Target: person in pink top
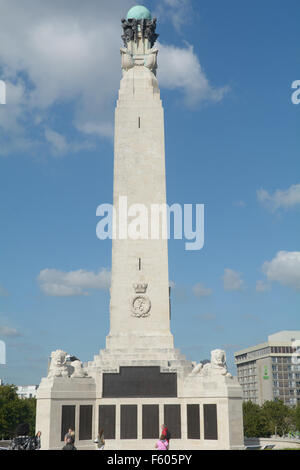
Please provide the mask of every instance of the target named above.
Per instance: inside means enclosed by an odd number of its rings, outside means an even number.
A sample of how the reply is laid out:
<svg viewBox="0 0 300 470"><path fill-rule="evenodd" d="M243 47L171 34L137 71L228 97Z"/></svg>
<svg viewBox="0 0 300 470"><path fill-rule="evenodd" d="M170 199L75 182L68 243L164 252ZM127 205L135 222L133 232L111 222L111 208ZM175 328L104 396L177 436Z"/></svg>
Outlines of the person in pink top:
<svg viewBox="0 0 300 470"><path fill-rule="evenodd" d="M168 441L166 440L164 435L162 434L160 438L156 443L155 448L159 450L168 450Z"/></svg>

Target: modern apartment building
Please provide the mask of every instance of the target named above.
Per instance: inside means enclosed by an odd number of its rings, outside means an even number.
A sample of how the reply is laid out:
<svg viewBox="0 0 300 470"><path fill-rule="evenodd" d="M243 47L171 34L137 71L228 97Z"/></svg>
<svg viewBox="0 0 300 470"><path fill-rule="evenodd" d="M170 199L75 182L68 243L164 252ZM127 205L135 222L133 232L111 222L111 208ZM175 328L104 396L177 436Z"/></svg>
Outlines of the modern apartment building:
<svg viewBox="0 0 300 470"><path fill-rule="evenodd" d="M268 341L264 343L239 351L235 353L235 361L237 368L238 379L243 389L243 395L244 401L251 401L260 405L269 400L282 400L286 404L292 406L300 402L300 331L282 331L275 334L268 336Z"/></svg>

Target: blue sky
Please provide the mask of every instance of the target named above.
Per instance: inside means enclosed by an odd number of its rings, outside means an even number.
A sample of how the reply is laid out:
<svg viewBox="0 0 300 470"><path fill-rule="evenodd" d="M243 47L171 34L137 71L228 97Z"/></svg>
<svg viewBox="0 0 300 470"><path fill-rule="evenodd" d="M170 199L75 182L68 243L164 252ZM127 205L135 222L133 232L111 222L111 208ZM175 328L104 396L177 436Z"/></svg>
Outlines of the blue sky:
<svg viewBox="0 0 300 470"><path fill-rule="evenodd" d="M234 372L233 351L267 340L268 335L280 330L299 329L300 261L299 231L300 195L299 133L300 107L291 103L291 83L300 78L299 29L300 6L298 1L237 1L162 0L143 2L157 15L160 53L158 74L165 111L167 194L168 203L205 203L205 246L200 252L184 251L184 241L169 241L169 275L172 282L172 329L176 345L191 360L206 359L215 347L225 348L230 369ZM96 209L99 204L112 202L113 166L113 113L121 75L119 48L122 44L120 19L135 2L126 0L102 1L47 1L28 0L25 8L21 0L0 0L0 78L7 83L7 105L0 105L0 337L7 344L7 366L0 366L0 377L9 383L24 384L39 383L47 368L47 357L53 349L62 348L86 361L104 347L109 328L109 273L111 261L111 242L96 239Z"/></svg>

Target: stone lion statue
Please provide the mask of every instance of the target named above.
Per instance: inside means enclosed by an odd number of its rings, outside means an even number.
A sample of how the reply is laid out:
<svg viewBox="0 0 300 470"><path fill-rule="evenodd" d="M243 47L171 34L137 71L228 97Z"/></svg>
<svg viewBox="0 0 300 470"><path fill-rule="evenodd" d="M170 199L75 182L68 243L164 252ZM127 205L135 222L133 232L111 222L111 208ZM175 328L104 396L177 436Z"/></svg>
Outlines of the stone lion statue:
<svg viewBox="0 0 300 470"><path fill-rule="evenodd" d="M83 369L82 364L80 360L77 360L72 362L72 366L74 369L73 374L72 372L71 378L80 378L85 377L87 376L87 372Z"/></svg>
<svg viewBox="0 0 300 470"><path fill-rule="evenodd" d="M191 373L191 375L196 375L201 374L199 373L203 370L203 366L204 367L202 363L196 364L198 363L194 364L194 367Z"/></svg>
<svg viewBox="0 0 300 470"><path fill-rule="evenodd" d="M64 377L68 376L68 369L66 363L66 359L67 353L61 350L56 350L51 353L51 360L48 374L48 378L57 377Z"/></svg>
<svg viewBox="0 0 300 470"><path fill-rule="evenodd" d="M232 375L228 371L226 361L226 355L225 351L220 349L215 350L211 351L211 362L204 365L201 363L195 366L191 374L192 375L212 376L216 375L220 375L232 378Z"/></svg>

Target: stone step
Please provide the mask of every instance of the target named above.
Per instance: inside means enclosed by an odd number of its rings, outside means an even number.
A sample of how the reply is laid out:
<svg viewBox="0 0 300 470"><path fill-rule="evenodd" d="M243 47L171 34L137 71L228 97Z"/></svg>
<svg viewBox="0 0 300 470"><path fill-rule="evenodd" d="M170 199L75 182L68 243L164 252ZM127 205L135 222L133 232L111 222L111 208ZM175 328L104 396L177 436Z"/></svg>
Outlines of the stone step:
<svg viewBox="0 0 300 470"><path fill-rule="evenodd" d="M137 353L115 354L100 354L99 356L95 356L94 359L95 362L107 362L118 361L124 362L124 361L128 362L132 361L137 362L153 361L156 360L160 362L183 363L189 363L191 362L186 360L185 356L178 354L166 354L147 352L142 353Z"/></svg>

